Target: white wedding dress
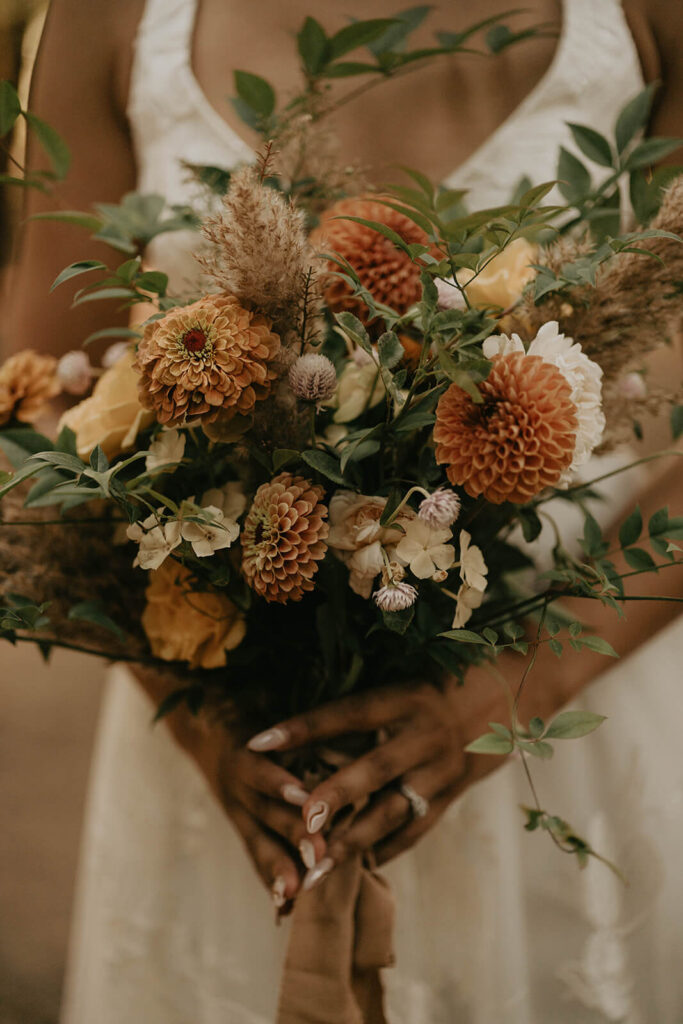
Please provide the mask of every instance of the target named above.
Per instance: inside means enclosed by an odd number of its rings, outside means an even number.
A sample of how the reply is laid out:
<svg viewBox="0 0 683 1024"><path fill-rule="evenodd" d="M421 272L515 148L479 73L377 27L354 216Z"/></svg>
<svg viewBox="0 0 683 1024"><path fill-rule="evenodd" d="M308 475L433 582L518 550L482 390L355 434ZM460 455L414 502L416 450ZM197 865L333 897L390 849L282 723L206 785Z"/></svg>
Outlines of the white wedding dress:
<svg viewBox="0 0 683 1024"><path fill-rule="evenodd" d="M595 862L582 873L542 835L525 833L519 806L529 798L519 765L511 762L460 799L419 846L386 869L397 896L397 967L384 972L391 1024L679 1024L683 1019L683 762L680 752L680 654L683 647L682 620L605 674L581 702L608 715L610 720L592 738L558 747L554 761L539 765L536 775L544 807L565 817L626 871L628 888ZM152 706L128 673L120 667L112 673L95 754L62 1024L272 1024L287 928L275 929L269 901L234 832L200 776L162 727L150 728ZM621 105L643 86L637 54L618 0L565 0L563 31L552 67L520 107L453 176L450 183L470 187L473 205L502 200L524 173L537 182L553 178L559 143L572 147L565 121L583 122L608 132ZM229 166L253 156L206 100L191 69L189 56L197 0L148 0L137 38L129 112L139 160L139 191L163 193L170 202L184 202L191 188L178 160ZM197 236L170 234L158 239L149 257L180 287L195 271L189 254Z"/></svg>

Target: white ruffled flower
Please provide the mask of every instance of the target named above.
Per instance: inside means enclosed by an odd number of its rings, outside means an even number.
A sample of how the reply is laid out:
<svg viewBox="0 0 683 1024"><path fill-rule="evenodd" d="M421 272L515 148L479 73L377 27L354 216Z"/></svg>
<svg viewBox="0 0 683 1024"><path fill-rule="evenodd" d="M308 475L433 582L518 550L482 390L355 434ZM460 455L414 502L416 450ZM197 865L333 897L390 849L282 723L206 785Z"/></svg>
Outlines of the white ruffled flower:
<svg viewBox="0 0 683 1024"><path fill-rule="evenodd" d="M91 385L93 374L93 369L87 353L82 350L73 350L64 354L57 363L57 376L63 390L72 395L83 395L88 391Z"/></svg>
<svg viewBox="0 0 683 1024"><path fill-rule="evenodd" d="M161 431L150 445L145 461L146 472L151 472L162 467L174 466L181 462L185 451L186 439L185 434L175 429Z"/></svg>
<svg viewBox="0 0 683 1024"><path fill-rule="evenodd" d="M452 624L452 629L458 629L464 627L471 617L474 610L481 606L484 596L483 591L477 589L469 586L465 583L462 583L456 596L456 608Z"/></svg>
<svg viewBox="0 0 683 1024"><path fill-rule="evenodd" d="M207 557L213 555L215 551L229 547L238 538L240 531L240 527L234 520L226 519L221 509L216 506L210 505L201 509L202 514L210 518L201 522L195 521L183 521L181 528L181 534L183 539L191 544L194 552L198 557Z"/></svg>
<svg viewBox="0 0 683 1024"><path fill-rule="evenodd" d="M571 465L561 476L558 485L565 486L569 484L576 469L587 462L593 450L601 440L605 425L605 418L601 408L601 388L602 370L600 366L585 355L579 343L559 332L558 321L550 321L542 326L526 352L529 356L538 356L561 371L571 388L571 399L576 409L578 422L574 452ZM489 359L495 356L524 351L524 346L518 335L514 334L510 337L503 335L490 337L483 343L483 354Z"/></svg>
<svg viewBox="0 0 683 1024"><path fill-rule="evenodd" d="M467 586L483 593L487 585L486 577L488 570L481 549L477 546L471 544L471 535L465 530L461 530L459 539L460 547L460 576Z"/></svg>
<svg viewBox="0 0 683 1024"><path fill-rule="evenodd" d="M434 529L418 517L404 525L405 534L396 546L395 552L399 560L409 567L411 572L417 577L423 579L431 577L437 569L446 570L452 566L455 558L454 545L446 543L452 536L450 529Z"/></svg>
<svg viewBox="0 0 683 1024"><path fill-rule="evenodd" d="M128 538L139 544L138 553L132 565L148 570L157 569L181 542L181 523L177 520L171 520L162 524L157 516L163 511L159 510L158 514L152 514L140 523L131 524L126 531Z"/></svg>
<svg viewBox="0 0 683 1024"><path fill-rule="evenodd" d="M402 582L398 582L382 586L373 596L377 605L382 611L393 612L407 609L414 604L418 596L416 588L409 584Z"/></svg>

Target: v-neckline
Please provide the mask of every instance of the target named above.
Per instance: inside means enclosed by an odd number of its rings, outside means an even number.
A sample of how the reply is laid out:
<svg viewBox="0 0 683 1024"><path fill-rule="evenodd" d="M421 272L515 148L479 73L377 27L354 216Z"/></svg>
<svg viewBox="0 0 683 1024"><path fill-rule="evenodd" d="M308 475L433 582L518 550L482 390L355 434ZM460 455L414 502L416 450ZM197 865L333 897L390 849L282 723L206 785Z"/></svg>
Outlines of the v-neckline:
<svg viewBox="0 0 683 1024"><path fill-rule="evenodd" d="M560 0L561 24L557 45L550 63L541 77L515 108L469 156L442 181L446 187L452 187L469 173L471 166L485 159L486 152L496 144L500 134L509 130L510 125L525 114L529 107L537 104L538 100L555 78L564 59L568 36L569 0ZM194 43L201 0L191 0L192 7L184 68L187 86L194 101L195 108L232 149L237 149L243 159L255 156L256 151L222 116L210 100L195 73L193 65Z"/></svg>

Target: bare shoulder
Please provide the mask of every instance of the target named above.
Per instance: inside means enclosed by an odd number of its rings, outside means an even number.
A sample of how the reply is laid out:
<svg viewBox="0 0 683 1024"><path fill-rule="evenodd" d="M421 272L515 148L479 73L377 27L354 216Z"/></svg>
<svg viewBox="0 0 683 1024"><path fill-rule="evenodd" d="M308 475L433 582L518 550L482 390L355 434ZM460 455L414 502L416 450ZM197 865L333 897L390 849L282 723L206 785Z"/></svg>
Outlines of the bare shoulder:
<svg viewBox="0 0 683 1024"><path fill-rule="evenodd" d="M52 0L49 10L41 43L38 67L48 78L59 69L61 82L67 86L69 81L101 85L121 115L125 110L135 34L144 9L144 0Z"/></svg>
<svg viewBox="0 0 683 1024"><path fill-rule="evenodd" d="M650 129L652 133L675 136L683 134L683 53L680 42L683 37L683 0L623 0L624 11L635 41L646 81L660 81L662 87L658 96ZM680 163L680 153L675 153L667 162Z"/></svg>

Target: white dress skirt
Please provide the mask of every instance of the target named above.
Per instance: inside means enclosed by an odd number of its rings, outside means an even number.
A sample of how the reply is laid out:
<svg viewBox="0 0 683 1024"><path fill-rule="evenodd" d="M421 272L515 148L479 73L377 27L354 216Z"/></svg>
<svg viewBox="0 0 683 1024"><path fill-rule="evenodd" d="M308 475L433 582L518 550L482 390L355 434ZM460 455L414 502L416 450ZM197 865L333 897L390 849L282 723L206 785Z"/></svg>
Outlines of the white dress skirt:
<svg viewBox="0 0 683 1024"><path fill-rule="evenodd" d="M384 972L391 1024L680 1024L683 1019L683 761L681 750L683 620L678 621L598 679L580 702L610 717L600 731L577 744L557 744L556 757L536 772L544 806L566 818L628 874L628 888L597 862L580 874L573 859L559 853L543 835L525 833L519 805L529 800L519 765L511 761L456 802L432 832L385 870L397 894L396 967ZM274 928L270 902L231 826L201 776L162 727L151 728L152 706L126 669L114 669L104 703L86 817L62 1024L272 1024L288 928ZM470 188L474 205L492 204L504 198L523 174L538 182L553 178L559 144L572 148L565 121L581 122L609 132L620 106L643 86L637 56L619 0L564 0L562 35L551 68L521 106L448 182ZM197 0L147 0L136 43L129 114L137 149L140 191L162 193L171 202L184 202L191 193L180 159L231 166L253 154L210 106L191 70L190 50ZM156 240L149 257L179 288L195 274L190 254L197 236L171 233ZM610 512L629 497L623 489L611 497Z"/></svg>

